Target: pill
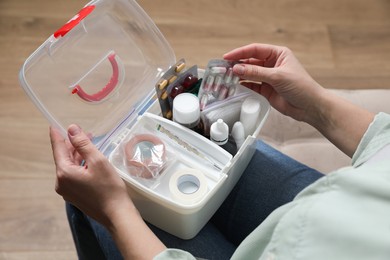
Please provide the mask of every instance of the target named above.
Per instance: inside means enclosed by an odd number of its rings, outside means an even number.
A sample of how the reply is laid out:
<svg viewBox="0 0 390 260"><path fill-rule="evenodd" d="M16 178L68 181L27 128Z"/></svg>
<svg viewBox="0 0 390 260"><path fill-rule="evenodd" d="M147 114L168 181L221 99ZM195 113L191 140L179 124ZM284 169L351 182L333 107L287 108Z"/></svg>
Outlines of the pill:
<svg viewBox="0 0 390 260"><path fill-rule="evenodd" d="M167 91L164 91L161 95L160 99L161 98L163 100L167 99L168 96Z"/></svg>
<svg viewBox="0 0 390 260"><path fill-rule="evenodd" d="M185 63L181 63L177 64L175 68L175 72L179 73L181 71L185 68Z"/></svg>
<svg viewBox="0 0 390 260"><path fill-rule="evenodd" d="M189 74L184 80L182 84L182 85L184 89L188 89L190 88L197 83L198 80L199 79L191 74Z"/></svg>
<svg viewBox="0 0 390 260"><path fill-rule="evenodd" d="M230 97L234 95L236 91L236 86L235 85L231 85L229 88L228 95L228 97Z"/></svg>
<svg viewBox="0 0 390 260"><path fill-rule="evenodd" d="M170 110L166 112L164 116L164 117L168 119L172 119L172 111Z"/></svg>
<svg viewBox="0 0 390 260"><path fill-rule="evenodd" d="M177 76L173 75L168 79L168 83L171 84L177 79Z"/></svg>
<svg viewBox="0 0 390 260"><path fill-rule="evenodd" d="M240 80L240 77L236 76L234 76L232 81L234 85L235 84L238 84Z"/></svg>
<svg viewBox="0 0 390 260"><path fill-rule="evenodd" d="M225 67L211 67L210 69L210 73L217 74L225 74L227 70Z"/></svg>
<svg viewBox="0 0 390 260"><path fill-rule="evenodd" d="M208 76L206 81L203 87L204 90L206 91L210 91L212 88L214 81L214 76Z"/></svg>
<svg viewBox="0 0 390 260"><path fill-rule="evenodd" d="M216 75L213 86L213 91L215 92L219 92L220 89L223 83L223 79L219 74L217 77Z"/></svg>
<svg viewBox="0 0 390 260"><path fill-rule="evenodd" d="M161 90L165 88L167 86L168 82L166 79L162 79L157 85L157 87Z"/></svg>
<svg viewBox="0 0 390 260"><path fill-rule="evenodd" d="M177 85L175 86L171 89L170 96L172 99L176 97L178 95L184 92L182 91L184 90L182 86L181 85Z"/></svg>
<svg viewBox="0 0 390 260"><path fill-rule="evenodd" d="M225 76L225 83L227 84L231 83L232 79L234 75L233 74L233 69L231 68L229 68Z"/></svg>
<svg viewBox="0 0 390 260"><path fill-rule="evenodd" d="M203 110L206 106L208 102L208 98L209 99L207 94L203 94L200 100L200 110Z"/></svg>
<svg viewBox="0 0 390 260"><path fill-rule="evenodd" d="M221 100L226 99L228 94L228 88L226 86L222 86L218 94L218 98L216 99Z"/></svg>

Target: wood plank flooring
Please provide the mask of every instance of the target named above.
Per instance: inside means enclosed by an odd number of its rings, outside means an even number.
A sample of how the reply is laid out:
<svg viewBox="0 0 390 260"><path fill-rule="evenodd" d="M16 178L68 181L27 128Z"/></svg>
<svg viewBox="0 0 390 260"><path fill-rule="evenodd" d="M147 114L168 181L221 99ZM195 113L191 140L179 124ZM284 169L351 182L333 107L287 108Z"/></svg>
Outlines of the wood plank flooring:
<svg viewBox="0 0 390 260"><path fill-rule="evenodd" d="M242 0L186 1L140 0L139 3L151 17L171 44L178 58L185 58L188 64L197 64L202 68L210 58L217 58L230 49L252 42L262 42L290 46L307 69L320 83L329 88L390 88L390 1L386 0ZM63 200L54 191L54 170L48 136L48 123L27 97L18 83L18 71L25 59L51 34L81 9L88 2L80 0L65 1L55 0L0 0L0 259L76 259L75 251L65 215Z"/></svg>

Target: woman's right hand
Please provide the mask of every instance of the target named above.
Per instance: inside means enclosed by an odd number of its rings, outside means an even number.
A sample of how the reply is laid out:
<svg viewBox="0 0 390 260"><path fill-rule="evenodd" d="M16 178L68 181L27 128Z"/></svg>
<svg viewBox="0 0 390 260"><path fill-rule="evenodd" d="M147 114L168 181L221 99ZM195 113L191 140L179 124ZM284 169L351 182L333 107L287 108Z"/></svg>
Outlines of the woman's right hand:
<svg viewBox="0 0 390 260"><path fill-rule="evenodd" d="M266 97L273 107L282 113L300 121L304 121L310 123L318 117L318 113L317 109L321 98L326 91L308 74L294 55L288 48L278 46L262 44L251 44L233 50L227 53L223 57L227 60L239 60L243 63L237 64L233 67L233 72L242 79L250 82L242 83L246 86Z"/></svg>
<svg viewBox="0 0 390 260"><path fill-rule="evenodd" d="M242 62L233 66L233 72L242 79L251 81L251 83L244 84L267 98L271 105L280 112L297 120L307 122L316 128L335 145L349 156L353 155L363 135L374 118L374 114L364 109L359 107L327 90L320 86L306 71L290 50L284 47L262 44L251 44L232 50L224 55L224 59L229 60L238 60Z"/></svg>

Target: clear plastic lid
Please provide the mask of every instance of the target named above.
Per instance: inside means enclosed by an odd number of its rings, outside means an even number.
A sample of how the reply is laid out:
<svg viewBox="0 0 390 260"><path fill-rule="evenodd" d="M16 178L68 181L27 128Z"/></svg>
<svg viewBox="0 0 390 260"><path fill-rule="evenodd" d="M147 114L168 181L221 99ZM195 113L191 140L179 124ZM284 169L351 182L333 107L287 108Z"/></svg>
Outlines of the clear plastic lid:
<svg viewBox="0 0 390 260"><path fill-rule="evenodd" d="M27 59L20 72L19 77L22 86L30 97L52 124L60 129L65 136L67 126L75 122L94 138L97 144L105 141L112 131L119 127L124 120L135 118L153 98L153 91L155 83L168 68L175 63L175 55L169 44L153 22L134 0L97 0L89 3L73 18L50 37Z"/></svg>

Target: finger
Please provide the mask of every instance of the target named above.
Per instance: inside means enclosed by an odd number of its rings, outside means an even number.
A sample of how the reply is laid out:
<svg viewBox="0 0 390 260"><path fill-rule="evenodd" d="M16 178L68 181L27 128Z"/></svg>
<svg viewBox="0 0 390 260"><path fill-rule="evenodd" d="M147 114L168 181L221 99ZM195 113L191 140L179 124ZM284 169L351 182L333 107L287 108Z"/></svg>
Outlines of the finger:
<svg viewBox="0 0 390 260"><path fill-rule="evenodd" d="M241 47L240 47L229 52L224 55L223 58L229 60L239 60L253 58L260 60L264 60L267 61L271 60L275 60L278 56L279 51L277 50L281 47L270 45L265 44L261 44L255 43L257 44L252 44Z"/></svg>
<svg viewBox="0 0 390 260"><path fill-rule="evenodd" d="M262 84L261 82L257 83L258 82L245 81L241 81L240 84L258 93L260 93L261 88Z"/></svg>
<svg viewBox="0 0 390 260"><path fill-rule="evenodd" d="M240 62L244 64L248 64L261 66L265 66L265 61L263 60L261 60L253 58L248 58L250 59L241 59Z"/></svg>
<svg viewBox="0 0 390 260"><path fill-rule="evenodd" d="M76 164L77 163L79 166L82 162L83 164L84 159L75 149L72 144L71 144L69 140L66 140L67 145L69 145L71 149L69 150L73 151L72 154L73 158ZM92 141L93 135L91 133L87 133L88 138Z"/></svg>
<svg viewBox="0 0 390 260"><path fill-rule="evenodd" d="M69 126L68 131L69 140L79 155L85 160L87 160L94 157L95 156L100 156L100 153L87 135L83 132L79 126L73 124Z"/></svg>
<svg viewBox="0 0 390 260"><path fill-rule="evenodd" d="M275 91L273 87L266 83L263 83L261 86L260 90L259 88L259 93L263 96L271 103L273 101L271 100L275 93Z"/></svg>
<svg viewBox="0 0 390 260"><path fill-rule="evenodd" d="M75 149L71 143L67 140L67 142L71 147L72 151L72 155L73 161L76 163L74 164L81 165L83 163L84 159Z"/></svg>
<svg viewBox="0 0 390 260"><path fill-rule="evenodd" d="M249 60L248 58L246 63L253 65L261 66L265 66L265 62L266 61L253 58L250 58Z"/></svg>
<svg viewBox="0 0 390 260"><path fill-rule="evenodd" d="M76 165L80 165L83 160L83 159L75 149L68 139L66 139L64 140L67 151L68 149L69 159Z"/></svg>
<svg viewBox="0 0 390 260"><path fill-rule="evenodd" d="M243 81L245 82L240 82L240 84L260 94L266 98L268 100L270 99L271 95L274 91L274 89L269 84L265 83L247 82Z"/></svg>
<svg viewBox="0 0 390 260"><path fill-rule="evenodd" d="M71 158L70 159L70 154L65 140L57 129L50 127L50 137L53 154L53 157L56 165L59 166L69 162Z"/></svg>
<svg viewBox="0 0 390 260"><path fill-rule="evenodd" d="M275 73L275 69L273 68L268 68L260 66L247 64L235 64L233 68L233 73L243 79L252 81L257 82L265 82L270 84L273 85Z"/></svg>

